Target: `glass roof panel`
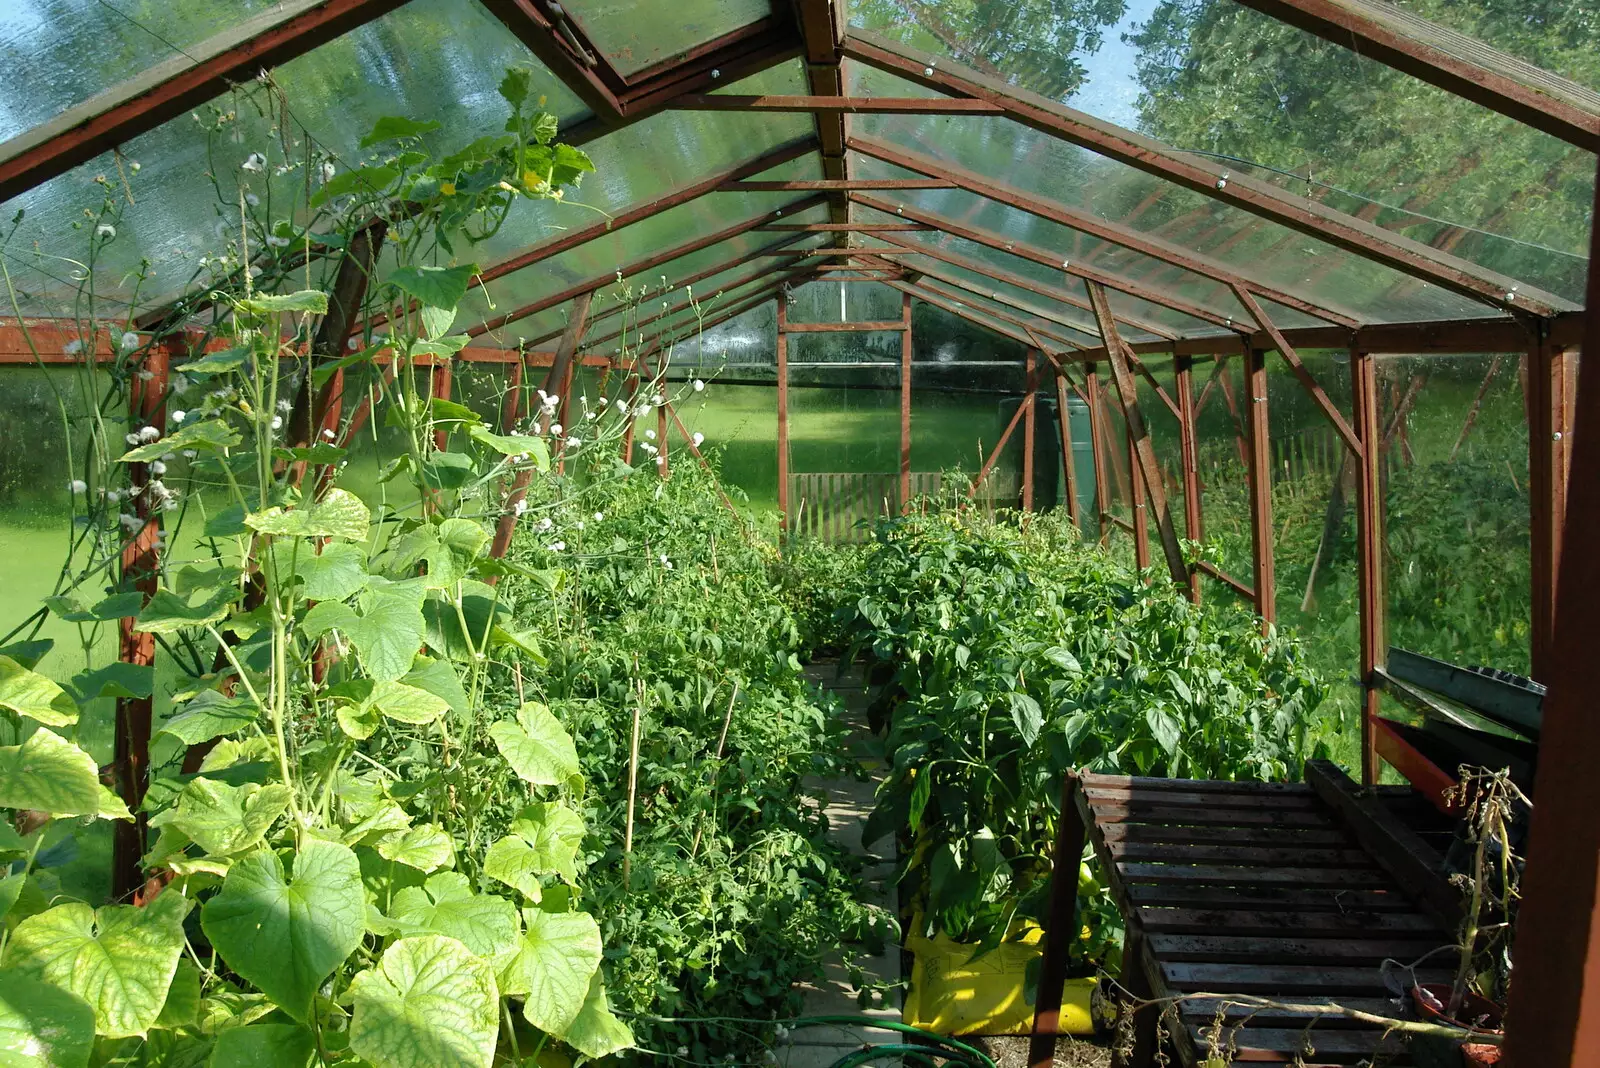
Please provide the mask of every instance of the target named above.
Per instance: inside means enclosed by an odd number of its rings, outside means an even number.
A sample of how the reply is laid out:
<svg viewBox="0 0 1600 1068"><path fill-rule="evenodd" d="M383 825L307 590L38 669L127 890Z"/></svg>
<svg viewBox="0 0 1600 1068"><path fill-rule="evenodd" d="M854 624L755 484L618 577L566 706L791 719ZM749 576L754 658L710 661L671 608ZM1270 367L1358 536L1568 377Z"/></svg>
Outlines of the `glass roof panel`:
<svg viewBox="0 0 1600 1068"><path fill-rule="evenodd" d="M1584 86L1600 90L1600 52L1593 47L1597 28L1596 8L1589 3L1566 0L1521 0L1508 4L1482 3L1469 4L1439 0L1409 0L1406 7L1411 13L1474 38L1501 51Z"/></svg>
<svg viewBox="0 0 1600 1068"><path fill-rule="evenodd" d="M941 216L968 227L1031 246L1071 262L1086 265L1223 317L1237 317L1244 311L1225 284L1165 262L963 190L894 190L893 200ZM858 177L903 177L908 173L867 158L862 162ZM1297 313L1293 325L1323 325L1321 320Z"/></svg>
<svg viewBox="0 0 1600 1068"><path fill-rule="evenodd" d="M756 158L779 147L813 135L810 117L797 115L714 112L664 111L583 145L597 169L567 202L524 202L480 254L485 263L501 260L552 236L559 229L587 226L593 221L571 210L574 203L611 215ZM813 153L762 173L764 180L821 178L820 159ZM694 203L724 204L729 221L745 213L738 209L740 194L724 192L709 195Z"/></svg>
<svg viewBox="0 0 1600 1068"><path fill-rule="evenodd" d="M6 251L8 263L30 266L31 256L18 250L39 247L46 255L84 260L88 246L85 231L72 229L87 209L98 213L108 196L120 206L116 237L95 249L97 294L110 305L133 300L140 259L151 262L147 278L137 289L141 308L161 304L188 286L201 256L218 253L238 229L238 197L247 190L278 218L303 209L305 153L312 150L343 171L361 164L360 140L384 114L435 119L442 128L424 137L436 152L450 152L478 136L500 132L508 109L495 90L509 65L531 67L548 106L567 123L585 115L582 105L498 22L477 4L458 5L451 0L416 0L275 70L290 112L291 132L283 138L268 110L268 88L255 83L195 112L214 127L216 111L236 116L213 135L190 115L175 119L122 145L123 167L108 153L7 202L7 210L24 209L24 223ZM30 281L41 314L62 314L72 301L71 264L51 259L35 262ZM266 154L266 171L245 174L239 167L253 151Z"/></svg>
<svg viewBox="0 0 1600 1068"><path fill-rule="evenodd" d="M616 245L603 239L583 245L552 260L500 278L469 292L461 307L460 323L475 323L543 299L591 279L610 277L628 261L618 259ZM697 251L678 257L635 278L625 278L621 284L642 299L659 292L664 277L669 290L677 279L684 278L773 244L776 235L762 231L749 231ZM537 337L550 327L531 331L518 320L490 333L497 344L512 345L519 338ZM820 205L795 216L796 221L821 221L826 218L826 207ZM665 245L644 245L643 256L664 249ZM731 216L704 232L709 232L739 220ZM485 303L484 287L493 303ZM752 196L769 196L774 194L748 194Z"/></svg>
<svg viewBox="0 0 1600 1068"><path fill-rule="evenodd" d="M1067 284L1062 272L1002 250L943 233L942 232L912 232L906 236L915 243L931 245L947 253L1054 288ZM1155 326L1179 336L1200 336L1218 332L1218 328L1201 319L1115 291L1107 291L1115 312ZM1082 293L1082 282L1074 278L1070 284ZM1073 315L1070 306L1063 306L1063 315ZM908 263L916 267L920 261L913 256Z"/></svg>
<svg viewBox="0 0 1600 1068"><path fill-rule="evenodd" d="M852 23L967 65L1096 116L1253 174L1466 259L1575 300L1582 300L1595 167L1592 154L1231 0L1134 0L1078 6L1072 18L1044 17L1026 5L983 0L954 11L882 0L864 0L852 6ZM1552 11L1544 24L1521 4L1494 15L1461 16L1490 27L1519 23L1523 39L1542 42L1538 58L1569 58L1586 71L1600 70L1593 53L1593 14L1578 15L1574 5L1541 0ZM1407 7L1424 16L1478 5L1422 0Z"/></svg>
<svg viewBox="0 0 1600 1068"><path fill-rule="evenodd" d="M697 47L773 14L768 0L678 0L668 5L655 0L566 0L565 7L604 56L626 77L677 57Z"/></svg>
<svg viewBox="0 0 1600 1068"><path fill-rule="evenodd" d="M106 90L141 74L148 68L188 52L207 39L279 4L273 0L233 0L225 5L211 0L36 0L13 0L0 6L0 92L0 141L7 140Z"/></svg>
<svg viewBox="0 0 1600 1068"><path fill-rule="evenodd" d="M858 133L987 174L1002 174L1012 187L1144 232L1152 233L1209 256L1241 274L1378 322L1469 318L1495 315L1495 310L1290 229L1001 117L863 115L852 118Z"/></svg>

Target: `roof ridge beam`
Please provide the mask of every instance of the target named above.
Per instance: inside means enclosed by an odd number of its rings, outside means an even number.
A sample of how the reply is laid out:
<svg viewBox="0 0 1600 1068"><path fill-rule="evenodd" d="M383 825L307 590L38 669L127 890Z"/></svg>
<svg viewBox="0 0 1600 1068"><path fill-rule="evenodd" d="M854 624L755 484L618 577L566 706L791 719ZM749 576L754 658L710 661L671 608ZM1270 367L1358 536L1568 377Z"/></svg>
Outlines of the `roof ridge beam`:
<svg viewBox="0 0 1600 1068"><path fill-rule="evenodd" d="M8 200L225 92L232 85L252 80L260 70L282 64L403 5L407 0L295 0L277 9L262 13L207 39L189 50L105 90L0 145L0 201Z"/></svg>
<svg viewBox="0 0 1600 1068"><path fill-rule="evenodd" d="M1248 7L1588 151L1600 153L1600 93L1390 3L1376 3L1371 0L1239 0Z"/></svg>
<svg viewBox="0 0 1600 1068"><path fill-rule="evenodd" d="M844 93L844 78L839 44L844 32L843 12L834 0L791 0L794 19L801 41L809 92L818 95L837 95ZM851 177L845 144L849 134L843 113L817 112L814 117L825 179L843 180ZM849 221L850 211L848 197L841 192L829 197L830 222L841 223ZM681 97L676 103L680 105L691 98Z"/></svg>
<svg viewBox="0 0 1600 1068"><path fill-rule="evenodd" d="M1364 321L1353 313L1324 305L1241 274L1223 263L1159 237L1116 224L1067 207L1049 199L1028 194L995 183L972 171L872 139L853 135L847 142L849 148L884 162L931 177L952 180L969 192L1195 273L1224 284L1245 286L1256 294L1334 324L1354 328Z"/></svg>
<svg viewBox="0 0 1600 1068"><path fill-rule="evenodd" d="M1140 134L990 78L948 59L931 57L864 30L852 29L841 45L846 55L945 94L990 100L1003 106L1007 118L1255 215L1318 238L1340 248L1499 309L1547 317L1578 308L1573 302L1304 197L1295 197L1265 181L1234 172Z"/></svg>

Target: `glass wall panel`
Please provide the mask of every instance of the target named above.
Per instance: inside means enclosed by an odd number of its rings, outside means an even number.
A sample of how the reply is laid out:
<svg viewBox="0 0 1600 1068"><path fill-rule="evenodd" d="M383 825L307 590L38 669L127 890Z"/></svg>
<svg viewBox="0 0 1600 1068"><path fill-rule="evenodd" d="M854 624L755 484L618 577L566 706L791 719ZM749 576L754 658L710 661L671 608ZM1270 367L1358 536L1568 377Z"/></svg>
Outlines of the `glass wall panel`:
<svg viewBox="0 0 1600 1068"><path fill-rule="evenodd" d="M1522 362L1518 355L1441 357L1387 357L1379 360L1386 489L1387 588L1390 644L1463 665L1482 665L1528 675L1530 652L1530 561L1528 449Z"/></svg>
<svg viewBox="0 0 1600 1068"><path fill-rule="evenodd" d="M1241 357L1235 356L1223 360L1196 363L1194 374L1199 475L1201 483L1205 557L1224 572L1248 586L1254 583L1253 556L1245 443L1247 430L1243 422L1244 380ZM1205 596L1235 597L1230 587L1218 581L1206 579Z"/></svg>

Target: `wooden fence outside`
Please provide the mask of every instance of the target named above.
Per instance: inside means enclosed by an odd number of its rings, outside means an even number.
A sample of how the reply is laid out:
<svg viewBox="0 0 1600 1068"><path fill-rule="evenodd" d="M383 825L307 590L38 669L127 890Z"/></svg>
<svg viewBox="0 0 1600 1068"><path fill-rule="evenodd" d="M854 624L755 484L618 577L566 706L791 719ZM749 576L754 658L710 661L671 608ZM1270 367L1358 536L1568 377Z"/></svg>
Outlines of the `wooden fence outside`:
<svg viewBox="0 0 1600 1068"><path fill-rule="evenodd" d="M899 513L903 509L898 473L827 473L791 473L789 485L792 514L789 528L794 535L812 538L828 544L862 543L871 539L873 523L881 516ZM996 508L1016 507L1020 497L1020 479L1016 472L992 471L976 497L976 503L990 513ZM940 472L912 472L910 489L913 497L938 495L944 482Z"/></svg>

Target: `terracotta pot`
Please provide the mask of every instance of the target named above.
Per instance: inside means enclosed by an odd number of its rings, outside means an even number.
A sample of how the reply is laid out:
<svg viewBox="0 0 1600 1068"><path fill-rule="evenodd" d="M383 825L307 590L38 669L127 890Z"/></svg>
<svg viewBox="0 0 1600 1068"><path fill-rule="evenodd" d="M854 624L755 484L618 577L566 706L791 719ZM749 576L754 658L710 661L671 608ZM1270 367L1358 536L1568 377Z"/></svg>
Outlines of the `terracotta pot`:
<svg viewBox="0 0 1600 1068"><path fill-rule="evenodd" d="M1419 984L1411 989L1412 1000L1419 1014L1424 1021L1500 1034L1503 1024L1503 1010L1491 1001L1469 992L1465 994L1454 1018L1447 1015L1446 1010L1453 990L1449 984ZM1460 1063L1466 1068L1484 1068L1500 1064L1502 1047L1481 1043L1464 1042L1460 1046Z"/></svg>

